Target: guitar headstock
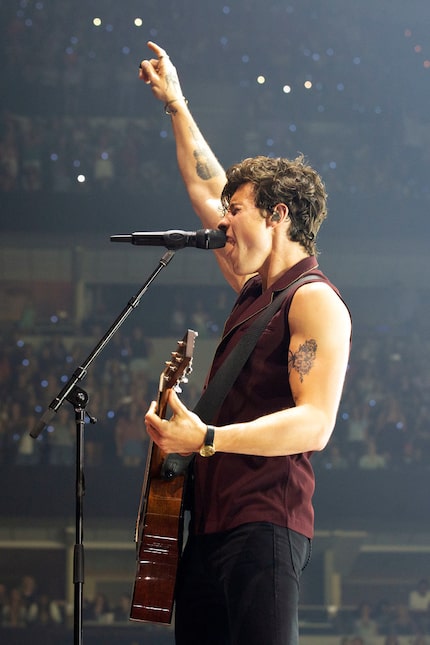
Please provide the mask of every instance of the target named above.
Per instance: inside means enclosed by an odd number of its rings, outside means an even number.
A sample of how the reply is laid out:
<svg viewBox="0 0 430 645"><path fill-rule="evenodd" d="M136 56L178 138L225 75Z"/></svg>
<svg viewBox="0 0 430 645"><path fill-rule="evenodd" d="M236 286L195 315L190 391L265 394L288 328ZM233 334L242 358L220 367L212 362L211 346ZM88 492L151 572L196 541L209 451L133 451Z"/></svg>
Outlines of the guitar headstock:
<svg viewBox="0 0 430 645"><path fill-rule="evenodd" d="M181 382L185 382L192 369L192 362L196 337L199 336L197 332L189 329L181 341L178 341L176 350L171 355L171 360L166 361L166 366L160 377L159 392L160 395L167 390L177 387Z"/></svg>

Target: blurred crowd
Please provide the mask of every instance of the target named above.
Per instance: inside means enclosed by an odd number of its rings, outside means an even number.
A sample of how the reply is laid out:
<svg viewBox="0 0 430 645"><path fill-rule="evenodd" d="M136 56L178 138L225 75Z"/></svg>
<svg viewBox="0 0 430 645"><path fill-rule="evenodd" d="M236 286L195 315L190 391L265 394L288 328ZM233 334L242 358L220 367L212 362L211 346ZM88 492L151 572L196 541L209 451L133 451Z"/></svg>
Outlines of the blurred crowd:
<svg viewBox="0 0 430 645"><path fill-rule="evenodd" d="M430 419L429 396L430 381L426 364L430 349L430 345L418 335L407 336L384 332L354 339L350 364L343 396L333 437L327 449L315 456L315 466L327 469L345 469L351 466L357 466L362 469L390 469L427 468L430 461Z"/></svg>
<svg viewBox="0 0 430 645"><path fill-rule="evenodd" d="M406 595L403 603L393 603L388 597L376 603L362 602L357 607L319 608L303 606L301 612L303 634L316 618L315 610L318 614L317 622L324 622L326 633L341 638L340 645L375 645L383 640L384 645L429 645L430 627L430 586L427 578L421 578ZM49 627L71 626L70 620L73 615L73 607L68 607L64 599L55 597L44 589L41 581L31 574L26 574L8 584L0 582L0 627L25 628L40 626ZM129 619L131 598L129 592L124 592L117 596L110 596L97 590L91 597L87 596L83 597L82 616L84 623L103 626L112 625L130 625Z"/></svg>
<svg viewBox="0 0 430 645"><path fill-rule="evenodd" d="M83 195L111 191L130 194L145 194L145 200L173 191L179 198L182 194L168 123L161 129L159 119L153 117L139 118L64 116L30 116L4 111L0 116L0 191L12 196L21 193L38 193L64 195L71 193ZM250 116L248 125L246 116L242 115L241 127L248 127L239 137L241 149L233 149L228 129L224 135L216 129L208 134L213 141L216 137L218 148L228 164L237 161L238 157L260 154L287 156L303 149L314 166L322 173L330 194L338 200L350 198L363 193L379 205L381 186L390 200L430 200L430 190L426 171L427 153L424 148L405 144L393 150L386 144L391 131L385 121L383 128L377 120L365 121L352 130L347 123L337 123L337 136L342 138L342 146L334 145L325 128L317 128L315 133L306 130L297 135L285 130L284 117L270 119L271 127L279 130L280 136L273 135L273 144L267 145L270 133L265 127L261 127L261 118ZM400 140L405 136L403 125L392 124Z"/></svg>
<svg viewBox="0 0 430 645"><path fill-rule="evenodd" d="M63 598L57 598L45 590L37 579L33 575L25 574L19 579L14 580L10 585L0 582L0 627L13 627L18 628L42 626L47 627L70 625L70 617L73 613L73 608L68 606ZM130 609L130 595L125 593L110 602L104 594L98 592L92 599L84 598L83 607L83 620L103 625L128 622Z"/></svg>
<svg viewBox="0 0 430 645"><path fill-rule="evenodd" d="M86 462L90 465L117 463L127 466L138 466L145 460L147 439L143 418L151 400L157 395L159 374L177 345L167 346L156 372L149 370L149 361L153 352L153 337L174 339L174 343L182 339L188 327L195 330L200 340L218 338L229 307L225 288L200 290L200 297L187 298L187 290L175 289L175 296L157 299L165 302L165 308L158 302L158 314L152 322L153 336L149 335L139 321L120 328L91 365L81 385L89 393L88 413L97 423L89 423L86 435ZM0 464L33 465L38 464L73 465L75 457L75 430L69 405L66 400L44 432L35 441L29 434L50 402L56 397L67 381L93 350L111 324L114 317L103 307L103 313L99 310L76 331L64 330L61 323L44 326L42 335L35 308L26 307L20 321L3 329L0 353ZM197 401L201 384L193 382L184 387L182 397L191 406Z"/></svg>
<svg viewBox="0 0 430 645"><path fill-rule="evenodd" d="M382 644L387 645L428 645L430 641L430 586L427 578L421 578L410 591L402 604L394 604L388 599L384 599L375 604L364 601L357 607L347 611L336 612L332 619L332 623L337 632L344 634L339 645L375 645L380 642L379 638L383 637Z"/></svg>
<svg viewBox="0 0 430 645"><path fill-rule="evenodd" d="M147 184L157 193L167 188L167 178L175 175L166 168L160 173L162 163L156 153L160 146L154 138L159 136L150 120L139 120L68 118L24 117L4 112L0 119L0 191L15 194L21 191L28 193L46 191L58 194L76 193L85 194L89 192L112 190L134 192L142 191Z"/></svg>
<svg viewBox="0 0 430 645"><path fill-rule="evenodd" d="M318 8L292 1L286 8L275 2L269 11L258 11L259 3L248 2L241 9L243 18L251 27L258 14L258 32L270 34L275 20L287 30L287 38L270 39L270 63L264 84L257 84L258 61L268 58L264 40L249 43L248 30L240 28L229 7L184 5L179 10L173 2L160 35L158 2L145 2L144 16L139 2L126 8L112 3L92 3L79 11L73 2L56 3L0 2L2 67L0 85L4 100L0 123L0 191L12 193L18 191L84 192L111 189L138 192L147 183L153 195L162 195L168 181L172 191L174 155L171 149L164 155L164 148L172 143L168 121L137 78L137 64L146 54L145 40L161 38L167 48L172 43L172 55L183 76L190 99L222 159L231 164L241 157L254 154L291 155L301 149L324 176L331 195L361 195L380 199L381 189L393 199L430 200L427 172L426 113L420 113L420 100L407 102L412 93L405 90L415 70L416 56L404 34L388 25L383 54L378 19L363 21L359 11L354 22L334 7L323 9L330 16L330 35L318 30ZM192 50L177 42L176 33L186 33L192 41ZM199 22L213 21L213 36L198 28ZM397 73L402 75L404 90L399 97ZM302 89L305 79L314 81L310 91ZM214 59L209 78L207 72L208 55ZM293 91L282 92L286 77ZM137 15L142 19L144 30L134 24ZM231 76L226 83L225 70L227 63ZM96 26L93 21L98 16L102 24ZM386 65L393 56L397 64Z"/></svg>
<svg viewBox="0 0 430 645"><path fill-rule="evenodd" d="M61 625L65 623L65 600L54 600L47 592L38 590L36 579L31 575L25 575L20 579L15 581L10 586L0 581L0 625L6 627L14 627L19 628L39 625L46 626Z"/></svg>
<svg viewBox="0 0 430 645"><path fill-rule="evenodd" d="M370 469L428 468L430 461L430 418L429 399L430 379L428 371L430 344L418 335L361 330L355 337L343 396L334 433L327 449L314 455L314 467L335 470L351 468ZM71 465L74 459L74 430L68 409L63 405L46 431L35 441L28 436L47 404L55 398L73 372L90 352L98 338L76 335L63 336L56 330L42 337L13 328L4 334L0 359L0 462L19 465L44 463ZM143 417L149 402L155 395L159 374L149 373L148 361L152 351L152 340L138 323L125 330L119 329L88 372L83 386L90 394L89 413L99 421L88 427L87 438L88 464L93 465L118 460L126 466L136 466L141 464L146 452L146 436ZM171 312L171 319L159 325L159 336L182 338L185 329L189 326L199 332L200 338L215 338L219 336L225 311L206 308L203 301L178 304ZM183 389L183 400L191 406L197 400L200 384L191 384Z"/></svg>

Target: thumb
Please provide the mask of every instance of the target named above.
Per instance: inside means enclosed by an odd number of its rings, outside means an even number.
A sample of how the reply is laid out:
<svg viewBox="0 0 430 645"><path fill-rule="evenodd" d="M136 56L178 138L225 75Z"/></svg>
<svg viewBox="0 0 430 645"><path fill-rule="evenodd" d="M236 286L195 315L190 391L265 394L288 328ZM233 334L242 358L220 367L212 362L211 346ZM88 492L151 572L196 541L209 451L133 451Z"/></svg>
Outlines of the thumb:
<svg viewBox="0 0 430 645"><path fill-rule="evenodd" d="M140 65L139 70L139 75L140 79L144 81L146 84L150 84L157 76L151 64L148 60L143 60Z"/></svg>

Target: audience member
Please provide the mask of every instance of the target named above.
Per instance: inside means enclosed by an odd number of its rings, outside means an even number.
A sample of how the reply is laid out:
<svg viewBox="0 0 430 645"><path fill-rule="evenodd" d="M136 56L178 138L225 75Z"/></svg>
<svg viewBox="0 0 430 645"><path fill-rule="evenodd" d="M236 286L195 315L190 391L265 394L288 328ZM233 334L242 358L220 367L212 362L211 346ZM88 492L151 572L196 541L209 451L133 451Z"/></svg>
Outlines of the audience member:
<svg viewBox="0 0 430 645"><path fill-rule="evenodd" d="M358 609L358 614L356 619L354 622L354 634L362 639L364 645L375 645L375 640L378 635L378 627L377 623L372 616L372 607L369 603L363 602Z"/></svg>
<svg viewBox="0 0 430 645"><path fill-rule="evenodd" d="M114 621L121 623L128 623L130 618L130 614L131 600L129 593L122 593L120 598L114 609Z"/></svg>
<svg viewBox="0 0 430 645"><path fill-rule="evenodd" d="M378 626L378 633L382 635L388 635L392 630L392 626L394 618L395 612L395 608L391 602L386 599L382 599L376 604L375 609L373 613L373 617L376 622Z"/></svg>
<svg viewBox="0 0 430 645"><path fill-rule="evenodd" d="M45 438L41 437L36 441L30 436L30 432L35 426L38 419L35 413L29 413L23 420L23 422L20 435L18 439L15 464L24 466L29 465L36 465L41 463Z"/></svg>
<svg viewBox="0 0 430 645"><path fill-rule="evenodd" d="M427 578L421 578L417 583L416 587L412 589L409 595L409 609L413 612L422 612L427 613L430 609L430 584Z"/></svg>
<svg viewBox="0 0 430 645"><path fill-rule="evenodd" d="M28 609L22 597L22 593L18 587L13 587L10 592L7 600L3 607L2 622L3 626L23 628L27 626L28 620Z"/></svg>
<svg viewBox="0 0 430 645"><path fill-rule="evenodd" d="M387 634L384 640L384 645L401 645L399 638L396 634Z"/></svg>
<svg viewBox="0 0 430 645"><path fill-rule="evenodd" d="M92 602L90 602L88 608L86 612L86 618L87 620L96 622L100 624L109 624L113 622L113 614L107 597L104 593L100 592L95 595L95 596Z"/></svg>
<svg viewBox="0 0 430 645"><path fill-rule="evenodd" d="M407 422L406 416L402 406L401 400L394 393L389 395L382 405L379 416L376 423L375 434L374 433L377 450L385 459L385 461L395 466L400 464L404 451L404 447L408 439Z"/></svg>
<svg viewBox="0 0 430 645"><path fill-rule="evenodd" d="M49 464L57 466L69 466L74 464L75 458L75 443L76 433L72 416L68 408L62 407L58 412L52 424L52 430L48 430L49 456Z"/></svg>
<svg viewBox="0 0 430 645"><path fill-rule="evenodd" d="M423 633L427 633L430 623L430 584L428 578L421 578L417 583L416 587L410 591L408 601L408 608L413 618L416 622L418 627Z"/></svg>
<svg viewBox="0 0 430 645"><path fill-rule="evenodd" d="M320 462L322 461L323 467L327 470L345 470L348 466L348 460L343 456L340 445L333 440L328 447L328 454L324 456Z"/></svg>
<svg viewBox="0 0 430 645"><path fill-rule="evenodd" d="M369 408L368 403L357 399L352 402L346 425L347 426L345 439L342 440L345 445L346 453L351 460L356 461L363 455L366 450L366 443L369 436Z"/></svg>
<svg viewBox="0 0 430 645"><path fill-rule="evenodd" d="M53 600L45 593L41 593L28 611L28 623L32 625L45 626L49 626L60 625L64 623L64 615L62 609L63 604Z"/></svg>
<svg viewBox="0 0 430 645"><path fill-rule="evenodd" d="M146 455L146 450L148 441L148 437L145 428L144 417L140 408L134 401L129 401L123 405L118 414L115 429L115 437L117 449L117 455L121 462L125 466L139 466L143 461Z"/></svg>
<svg viewBox="0 0 430 645"><path fill-rule="evenodd" d="M416 633L417 629L417 624L413 619L408 607L402 604L398 604L395 608L395 612L393 617L392 626L393 631L396 635L401 636Z"/></svg>
<svg viewBox="0 0 430 645"><path fill-rule="evenodd" d="M377 452L377 448L374 439L370 438L367 442L367 452L361 456L358 462L360 468L367 470L374 470L384 468L386 467L386 462L385 457Z"/></svg>
<svg viewBox="0 0 430 645"><path fill-rule="evenodd" d="M129 341L130 353L130 371L133 373L139 373L148 374L149 359L153 350L151 342L144 330L143 326L139 325L134 325L132 329Z"/></svg>

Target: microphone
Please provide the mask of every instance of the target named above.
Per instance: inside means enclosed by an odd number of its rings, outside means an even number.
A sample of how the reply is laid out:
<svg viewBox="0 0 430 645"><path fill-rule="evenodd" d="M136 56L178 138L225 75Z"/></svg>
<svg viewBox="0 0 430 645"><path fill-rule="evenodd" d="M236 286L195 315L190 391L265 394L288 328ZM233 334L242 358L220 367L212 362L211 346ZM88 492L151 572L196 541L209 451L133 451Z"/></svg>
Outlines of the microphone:
<svg viewBox="0 0 430 645"><path fill-rule="evenodd" d="M123 242L130 243L134 245L151 246L164 246L168 249L173 250L177 250L186 247L194 247L202 249L216 249L224 247L226 243L226 236L225 232L219 229L202 229L194 232L178 230L170 230L162 232L136 232L126 235L114 235L109 238L113 242Z"/></svg>

